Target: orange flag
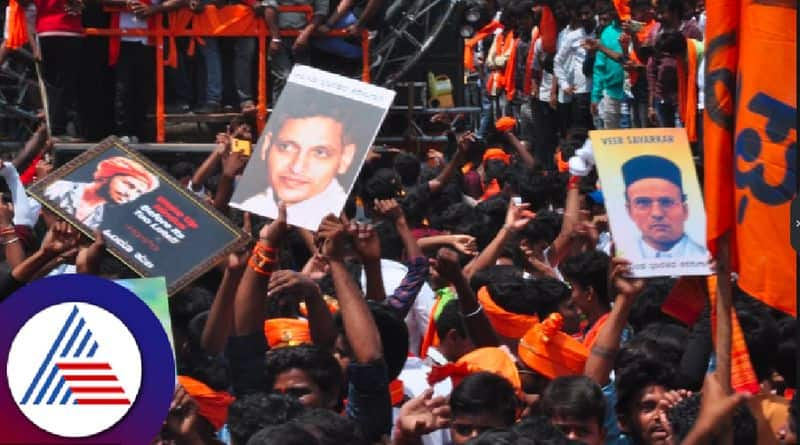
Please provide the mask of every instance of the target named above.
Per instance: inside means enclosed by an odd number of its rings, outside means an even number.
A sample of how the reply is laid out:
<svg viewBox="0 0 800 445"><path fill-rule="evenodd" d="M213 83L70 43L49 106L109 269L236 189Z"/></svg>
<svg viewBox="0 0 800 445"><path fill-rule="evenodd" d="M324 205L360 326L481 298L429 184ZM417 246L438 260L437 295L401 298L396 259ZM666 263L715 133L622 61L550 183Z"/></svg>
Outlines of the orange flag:
<svg viewBox="0 0 800 445"><path fill-rule="evenodd" d="M797 2L793 0L707 0L707 15L704 135L705 163L705 183L708 247L716 254L718 238L727 232L731 235L731 268L739 273L738 285L747 293L771 306L796 317L796 256L790 245L789 224L790 203L796 191L797 132L796 127L796 26Z"/></svg>

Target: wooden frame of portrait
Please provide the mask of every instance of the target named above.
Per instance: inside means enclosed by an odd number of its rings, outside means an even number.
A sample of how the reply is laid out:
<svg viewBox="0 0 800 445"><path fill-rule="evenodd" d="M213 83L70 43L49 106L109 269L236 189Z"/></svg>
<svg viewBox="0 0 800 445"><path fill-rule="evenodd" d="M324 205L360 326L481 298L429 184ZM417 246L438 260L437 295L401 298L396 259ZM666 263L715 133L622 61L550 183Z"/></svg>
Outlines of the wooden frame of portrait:
<svg viewBox="0 0 800 445"><path fill-rule="evenodd" d="M187 243L176 251L179 256L199 259L196 264L184 264L185 271L176 276L169 276L168 269L174 259L179 259L174 248L164 249L164 254L151 256L171 261L158 261L150 268L132 253L122 248L120 244L106 236L106 249L129 268L142 277L164 276L167 280L168 293L172 295L212 268L231 253L239 251L251 241L251 236L235 226L217 210L208 206L154 163L126 145L114 136L110 136L35 183L28 189L28 193L50 211L74 226L90 239L94 240L94 230L79 220L45 195L45 190L57 181L68 180L82 167L85 178L85 167L107 159L103 155L116 150L122 156L137 162L158 178L160 184L151 192L160 191L158 195L166 207L176 208L180 215L158 213L162 231L150 235L149 242L144 244L157 247L156 252L161 252L159 244L169 238L176 239L167 227L186 227L186 222L196 230L211 226L215 230L213 238L217 245L210 246L206 243L193 241L192 237L179 230L185 236L172 244ZM127 235L131 238L121 238L129 246L143 244L133 235ZM144 223L142 217L136 218L137 210L131 210L131 218L140 225ZM125 235L122 230L116 230L115 236ZM223 240L218 240L219 234L226 234ZM164 193L168 194L170 199L163 198ZM188 209L193 215L184 214ZM202 251L204 247L210 247L208 251ZM100 227L105 230L112 227Z"/></svg>

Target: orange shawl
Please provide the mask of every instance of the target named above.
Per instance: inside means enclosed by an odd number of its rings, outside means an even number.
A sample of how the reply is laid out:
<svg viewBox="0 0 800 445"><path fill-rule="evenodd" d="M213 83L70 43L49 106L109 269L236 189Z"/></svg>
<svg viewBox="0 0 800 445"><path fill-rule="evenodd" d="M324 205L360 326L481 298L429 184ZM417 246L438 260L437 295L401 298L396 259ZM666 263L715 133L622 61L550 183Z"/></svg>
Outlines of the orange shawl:
<svg viewBox="0 0 800 445"><path fill-rule="evenodd" d="M178 382L197 403L199 410L199 414L211 423L217 431L224 425L227 420L229 406L234 402L235 398L225 391L215 391L203 383L188 376L178 376Z"/></svg>
<svg viewBox="0 0 800 445"><path fill-rule="evenodd" d="M18 0L10 0L9 4L8 25L7 23L9 36L5 42L6 47L12 50L17 50L26 44L29 38L27 31L25 11L23 7L19 4Z"/></svg>
<svg viewBox="0 0 800 445"><path fill-rule="evenodd" d="M698 63L697 48L693 39L686 39L687 45L687 55L686 60L678 60L678 89L679 105L678 110L680 118L686 130L688 138L690 142L697 142L697 136L696 120L697 112L697 65Z"/></svg>
<svg viewBox="0 0 800 445"><path fill-rule="evenodd" d="M503 309L492 300L486 285L478 290L477 297L492 325L499 334L507 338L518 339L522 338L529 329L539 321L538 317L534 315L518 314L509 312Z"/></svg>
<svg viewBox="0 0 800 445"><path fill-rule="evenodd" d="M465 41L464 52L464 67L469 72L474 71L474 48L478 43L490 35L496 30L503 28L499 21L493 20L482 28L472 37Z"/></svg>
<svg viewBox="0 0 800 445"><path fill-rule="evenodd" d="M536 42L539 38L539 27L534 27L532 31L530 45L526 59L525 71L524 88L523 92L526 97L530 96L532 92L533 68L533 63L535 51L535 46Z"/></svg>

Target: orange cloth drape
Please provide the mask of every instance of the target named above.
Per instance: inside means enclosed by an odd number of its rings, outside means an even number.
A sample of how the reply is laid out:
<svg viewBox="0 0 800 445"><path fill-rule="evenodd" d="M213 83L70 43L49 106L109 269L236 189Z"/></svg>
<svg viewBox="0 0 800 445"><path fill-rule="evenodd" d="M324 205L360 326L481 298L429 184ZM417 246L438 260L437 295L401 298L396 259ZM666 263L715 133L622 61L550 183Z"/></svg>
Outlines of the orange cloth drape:
<svg viewBox="0 0 800 445"><path fill-rule="evenodd" d="M736 0L708 0L706 4L708 18L705 43L706 83L704 122L705 201L707 216L707 243L713 254L718 252L718 240L726 233L730 235L731 265L739 273L738 287L767 304L796 317L796 255L790 244L790 203L796 192L797 131L796 126L797 104L797 31L796 27L797 3L792 1L755 2Z"/></svg>
<svg viewBox="0 0 800 445"><path fill-rule="evenodd" d="M506 65L501 69L495 69L490 72L486 84L486 88L489 95L493 95L497 94L506 87L507 70L511 62L511 56L515 55L515 51L517 41L514 37L513 32L498 33L495 37L494 44L496 54L509 54L509 58L506 61Z"/></svg>
<svg viewBox="0 0 800 445"><path fill-rule="evenodd" d="M585 347L589 350L591 350L602 328L607 321L610 315L610 312L600 317L594 324L590 330L586 334L582 342Z"/></svg>
<svg viewBox="0 0 800 445"><path fill-rule="evenodd" d="M11 50L17 50L26 44L29 38L27 28L25 9L19 4L18 0L10 0L9 5L8 24L7 24L9 36L5 42L5 46Z"/></svg>
<svg viewBox="0 0 800 445"><path fill-rule="evenodd" d="M504 79L504 84L507 100L513 100L516 92L515 71L516 62L518 45L519 45L519 38L513 38L511 45L511 53L505 66Z"/></svg>
<svg viewBox="0 0 800 445"><path fill-rule="evenodd" d="M499 21L493 20L482 28L472 37L465 41L464 52L464 67L469 72L474 71L474 49L477 44L497 30L503 28Z"/></svg>
<svg viewBox="0 0 800 445"><path fill-rule="evenodd" d="M202 13L197 14L185 9L169 12L169 30L182 30L191 28L210 36L223 32L238 32L243 33L251 31L258 26L258 20L251 6L240 4L236 4L219 8L213 5L206 6ZM177 68L177 58L175 38L170 35L170 50L164 65ZM196 43L204 44L203 38L192 38L187 51L189 55L193 55L196 47Z"/></svg>
<svg viewBox="0 0 800 445"><path fill-rule="evenodd" d="M530 97L532 92L533 70L533 63L535 52L535 45L539 37L539 27L534 27L531 34L530 46L526 58L524 88L523 90L525 97Z"/></svg>
<svg viewBox="0 0 800 445"><path fill-rule="evenodd" d="M217 431L224 425L227 420L228 414L228 409L235 400L235 398L225 391L216 391L212 389L205 384L191 377L179 375L177 378L178 382L197 403L199 414L211 423Z"/></svg>
<svg viewBox="0 0 800 445"><path fill-rule="evenodd" d="M687 45L687 54L686 61L678 60L678 91L679 105L678 110L680 118L686 130L689 141L693 143L697 141L697 128L696 124L698 91L697 93L697 73L698 57L696 45L694 39L686 39Z"/></svg>
<svg viewBox="0 0 800 445"><path fill-rule="evenodd" d="M545 53L551 54L555 54L557 49L557 43L558 27L554 16L549 6L543 6L539 25L540 29L540 34L542 41L542 48Z"/></svg>
<svg viewBox="0 0 800 445"><path fill-rule="evenodd" d="M631 20L631 10L629 4L629 0L612 0L613 5L619 17L620 21L624 22Z"/></svg>

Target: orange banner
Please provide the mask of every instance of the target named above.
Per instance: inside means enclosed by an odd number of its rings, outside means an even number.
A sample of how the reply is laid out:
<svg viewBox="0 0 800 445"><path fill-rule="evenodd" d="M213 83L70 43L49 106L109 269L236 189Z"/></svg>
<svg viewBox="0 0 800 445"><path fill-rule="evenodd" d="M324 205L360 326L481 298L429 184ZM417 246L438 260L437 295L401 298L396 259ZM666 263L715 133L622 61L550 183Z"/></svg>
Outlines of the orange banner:
<svg viewBox="0 0 800 445"><path fill-rule="evenodd" d="M707 5L706 85L704 126L706 208L708 215L708 246L715 253L717 239L725 232L731 232L732 266L739 274L739 286L747 293L777 309L796 316L796 256L790 245L789 228L790 202L796 192L797 131L796 126L796 22L797 2L793 0L708 0Z"/></svg>

